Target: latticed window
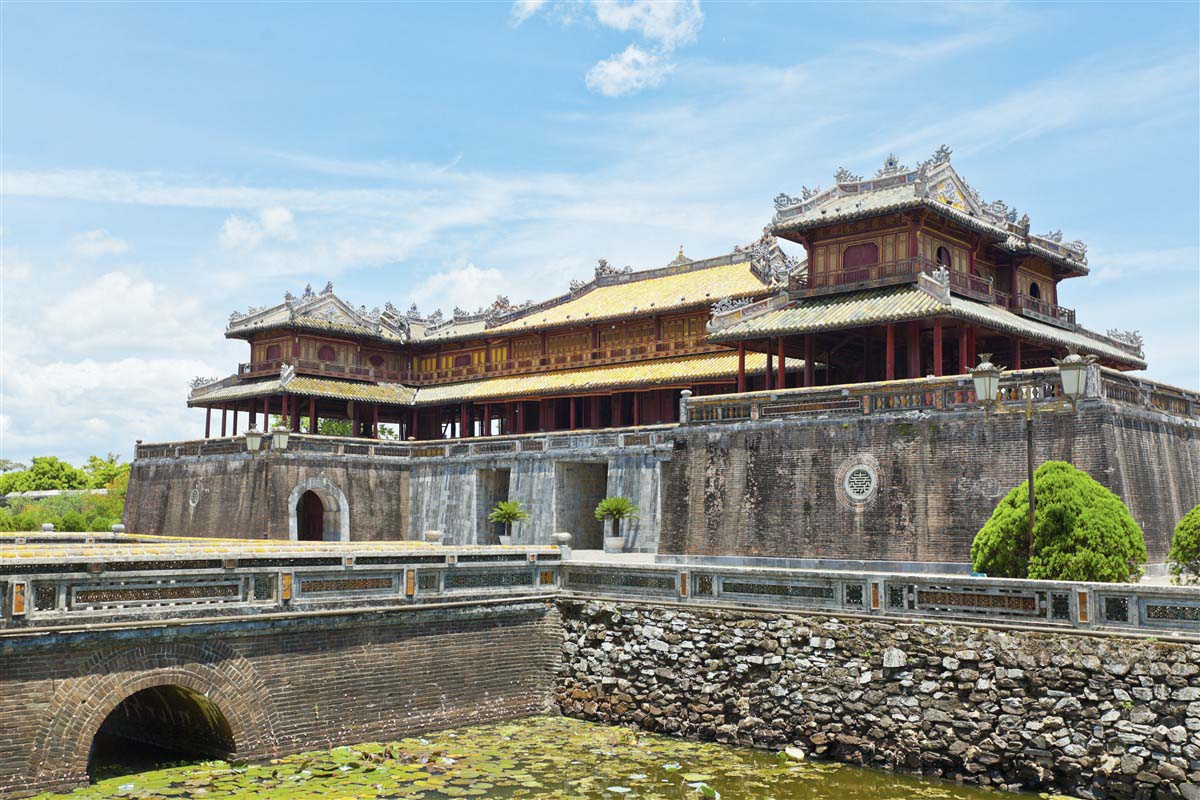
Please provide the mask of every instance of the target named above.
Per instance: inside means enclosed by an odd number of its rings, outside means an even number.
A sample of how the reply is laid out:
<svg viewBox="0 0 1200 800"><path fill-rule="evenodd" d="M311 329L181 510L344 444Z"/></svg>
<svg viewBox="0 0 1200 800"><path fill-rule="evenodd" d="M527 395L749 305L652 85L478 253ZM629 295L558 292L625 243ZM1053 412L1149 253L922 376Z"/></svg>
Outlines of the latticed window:
<svg viewBox="0 0 1200 800"><path fill-rule="evenodd" d="M870 497L874 488L874 475L866 467L860 466L854 468L847 473L845 480L845 490L850 499L860 502Z"/></svg>
<svg viewBox="0 0 1200 800"><path fill-rule="evenodd" d="M868 242L849 246L843 252L843 269L847 270L874 265L879 262L879 250L878 245L872 242Z"/></svg>
<svg viewBox="0 0 1200 800"><path fill-rule="evenodd" d="M317 357L319 361L331 362L336 360L336 350L331 346L327 345L323 345L318 348Z"/></svg>
<svg viewBox="0 0 1200 800"><path fill-rule="evenodd" d="M534 337L527 337L529 338L516 339L513 343L514 357L520 359L533 358L541 355L541 343L540 338Z"/></svg>
<svg viewBox="0 0 1200 800"><path fill-rule="evenodd" d="M626 324L619 323L600 330L601 347L617 347L644 341L652 341L655 337L655 326L653 320L647 320Z"/></svg>
<svg viewBox="0 0 1200 800"><path fill-rule="evenodd" d="M553 336L548 338L547 346L549 354L563 354L579 352L590 349L591 335L589 331L581 331L572 333Z"/></svg>
<svg viewBox="0 0 1200 800"><path fill-rule="evenodd" d="M266 347L265 360L270 361L281 359L281 347L277 343Z"/></svg>

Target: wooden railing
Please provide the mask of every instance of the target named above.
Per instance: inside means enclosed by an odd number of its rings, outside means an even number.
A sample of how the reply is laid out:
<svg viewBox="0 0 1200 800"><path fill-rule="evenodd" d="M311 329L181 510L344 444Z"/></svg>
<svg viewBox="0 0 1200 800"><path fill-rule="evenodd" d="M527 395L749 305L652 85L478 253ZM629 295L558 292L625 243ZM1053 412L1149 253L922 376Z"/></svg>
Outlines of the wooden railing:
<svg viewBox="0 0 1200 800"><path fill-rule="evenodd" d="M261 362L244 362L239 365L238 376L243 377L260 377L266 375L278 375L282 364L290 364L295 366L297 374L313 375L385 382L403 382L406 376L402 372L361 365L347 365L330 362L315 361L299 359L275 359Z"/></svg>
<svg viewBox="0 0 1200 800"><path fill-rule="evenodd" d="M1032 318L1058 326L1072 329L1076 328L1076 315L1073 309L1059 306L1019 292L1017 296L1017 307L1023 314Z"/></svg>

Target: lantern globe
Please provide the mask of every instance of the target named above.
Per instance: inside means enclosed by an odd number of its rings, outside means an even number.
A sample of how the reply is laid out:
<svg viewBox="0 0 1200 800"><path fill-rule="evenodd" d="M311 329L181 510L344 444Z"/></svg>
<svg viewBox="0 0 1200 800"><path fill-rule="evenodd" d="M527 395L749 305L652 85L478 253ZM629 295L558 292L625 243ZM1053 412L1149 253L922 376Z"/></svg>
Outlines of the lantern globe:
<svg viewBox="0 0 1200 800"><path fill-rule="evenodd" d="M989 403L995 400L998 394L1000 377L1003 368L995 365L990 361L991 353L980 353L981 363L970 371L976 393L977 401L983 404Z"/></svg>
<svg viewBox="0 0 1200 800"><path fill-rule="evenodd" d="M252 427L244 433L246 448L248 452L255 453L260 450L263 434L256 429Z"/></svg>

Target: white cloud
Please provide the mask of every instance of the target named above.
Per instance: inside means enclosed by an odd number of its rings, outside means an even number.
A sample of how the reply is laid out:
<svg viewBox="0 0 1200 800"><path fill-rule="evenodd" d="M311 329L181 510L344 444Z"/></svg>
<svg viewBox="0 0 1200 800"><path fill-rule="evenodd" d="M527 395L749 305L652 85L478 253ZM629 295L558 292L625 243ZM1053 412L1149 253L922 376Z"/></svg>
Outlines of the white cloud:
<svg viewBox="0 0 1200 800"><path fill-rule="evenodd" d="M244 249L251 250L260 247L264 242L271 241L294 242L297 235L293 213L286 208L277 206L261 210L257 220L238 215L228 217L222 227L219 237L219 242L222 247L229 250Z"/></svg>
<svg viewBox="0 0 1200 800"><path fill-rule="evenodd" d="M34 330L40 345L54 352L95 352L107 349L128 352L131 347L146 350L188 351L206 347L219 320L203 317L197 300L189 294L171 293L158 284L120 271L113 271L102 275L92 282L75 288L61 297L45 301L44 312L26 321ZM131 341L131 332L136 332L136 341Z"/></svg>
<svg viewBox="0 0 1200 800"><path fill-rule="evenodd" d="M646 39L657 43L668 52L682 45L695 42L704 18L698 0L594 0L593 5L597 21L603 25L617 30L636 32Z"/></svg>
<svg viewBox="0 0 1200 800"><path fill-rule="evenodd" d="M124 254L131 249L129 244L122 239L114 236L106 230L96 229L79 234L72 239L71 248L74 253L86 258L95 259L107 256Z"/></svg>
<svg viewBox="0 0 1200 800"><path fill-rule="evenodd" d="M586 74L586 83L589 89L609 97L617 97L660 84L673 67L656 55L642 50L632 43L621 53L596 63Z"/></svg>
<svg viewBox="0 0 1200 800"><path fill-rule="evenodd" d="M513 25L520 25L540 10L546 5L547 0L515 0L512 5L510 18Z"/></svg>
<svg viewBox="0 0 1200 800"><path fill-rule="evenodd" d="M456 306L472 312L480 307L489 306L506 283L504 274L497 269L483 268L470 263L464 266L431 275L412 290L412 298L427 314L435 308L443 308L447 312Z"/></svg>

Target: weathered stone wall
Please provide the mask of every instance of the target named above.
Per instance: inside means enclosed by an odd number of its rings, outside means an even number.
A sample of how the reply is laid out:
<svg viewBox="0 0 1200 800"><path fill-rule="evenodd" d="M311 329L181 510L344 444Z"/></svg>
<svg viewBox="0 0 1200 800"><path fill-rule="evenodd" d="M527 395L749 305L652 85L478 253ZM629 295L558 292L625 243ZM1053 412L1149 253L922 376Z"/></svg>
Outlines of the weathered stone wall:
<svg viewBox="0 0 1200 800"><path fill-rule="evenodd" d="M964 780L993 787L1061 791L1094 798L1200 797L1200 646L1061 633L983 630L962 626L871 621L810 615L773 615L564 600L559 604L565 630L562 667L555 692L565 714L598 721L636 725L656 732L776 749L796 744L813 756Z"/></svg>
<svg viewBox="0 0 1200 800"><path fill-rule="evenodd" d="M1027 476L1024 414L991 415L969 411L779 420L681 427L675 434L675 453L663 466L664 498L660 553L761 556L829 559L968 562L972 538L1007 491ZM1200 433L1192 426L1161 414L1092 402L1073 413L1037 414L1034 419L1034 464L1049 459L1068 460L1120 495L1144 530L1151 563L1164 562L1176 521L1200 500ZM870 464L877 474L877 493L866 503L849 503L841 487L845 472L860 463Z"/></svg>
<svg viewBox="0 0 1200 800"><path fill-rule="evenodd" d="M238 758L250 759L403 736L427 730L542 713L550 708L553 677L559 661L561 630L553 605L517 601L503 605L414 610L391 614L191 625L143 630L0 637L0 719L5 720L5 735L0 738L0 798L84 783L88 754L93 737L107 715L131 693L154 686L171 685L205 695L229 721Z"/></svg>
<svg viewBox="0 0 1200 800"><path fill-rule="evenodd" d="M418 538L424 530L443 530L447 544L491 543L491 532L485 515L501 490L491 484L501 476L508 474L507 499L519 502L529 511L529 520L513 525L513 541L517 544L551 544L554 531L575 532L581 520L587 520L602 494L629 496L641 510L640 518L621 524L627 550L650 552L657 551L661 501L660 454L635 452L614 454L553 452L490 458L449 458L416 462L411 466L409 538ZM605 472L606 487L596 488L601 466Z"/></svg>
<svg viewBox="0 0 1200 800"><path fill-rule="evenodd" d="M282 455L229 455L139 460L133 464L123 521L131 533L194 536L289 539L296 492L311 488L323 495L327 509L332 501L346 506L351 539L356 541L402 539L407 529L409 490L408 464L389 459L290 453Z"/></svg>

